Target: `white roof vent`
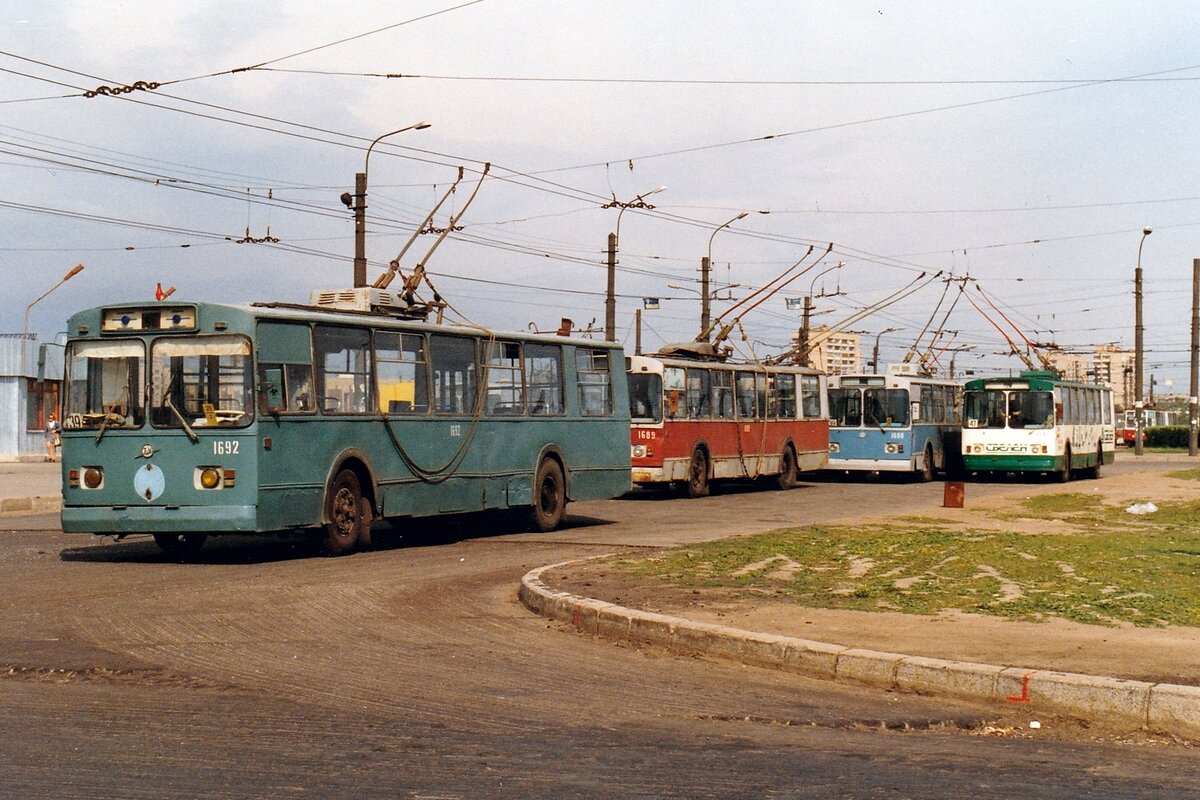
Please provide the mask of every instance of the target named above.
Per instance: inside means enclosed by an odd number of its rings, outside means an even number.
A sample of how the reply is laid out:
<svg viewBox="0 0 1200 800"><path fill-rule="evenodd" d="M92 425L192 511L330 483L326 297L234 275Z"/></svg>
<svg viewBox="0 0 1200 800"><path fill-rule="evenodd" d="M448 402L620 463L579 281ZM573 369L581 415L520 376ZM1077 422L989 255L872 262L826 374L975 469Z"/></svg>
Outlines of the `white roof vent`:
<svg viewBox="0 0 1200 800"><path fill-rule="evenodd" d="M369 311L397 309L405 308L405 305L395 293L387 290L371 287L357 287L359 288L332 290L316 290L310 294L310 305L341 310Z"/></svg>

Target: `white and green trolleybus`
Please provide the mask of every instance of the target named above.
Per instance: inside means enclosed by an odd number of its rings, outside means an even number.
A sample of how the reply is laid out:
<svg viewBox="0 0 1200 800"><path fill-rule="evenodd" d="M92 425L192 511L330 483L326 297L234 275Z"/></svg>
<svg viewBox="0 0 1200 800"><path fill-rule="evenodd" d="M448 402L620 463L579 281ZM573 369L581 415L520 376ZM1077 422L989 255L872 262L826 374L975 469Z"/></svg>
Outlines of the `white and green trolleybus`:
<svg viewBox="0 0 1200 800"><path fill-rule="evenodd" d="M616 343L433 323L367 310L283 304L154 303L85 309L69 319L63 441L63 531L109 535L152 534L161 548L178 557L194 554L210 535L305 530L334 555L369 544L371 520L514 508L529 509L534 528L547 531L560 525L568 501L615 497L630 490L629 414L623 352Z"/></svg>
<svg viewBox="0 0 1200 800"><path fill-rule="evenodd" d="M1067 482L1077 470L1099 478L1103 464L1111 464L1115 456L1114 410L1112 392L1108 386L1065 381L1052 371L1030 370L1011 377L994 377L971 380L965 384L962 441L964 466L967 471L979 473L1021 472L1050 473Z"/></svg>

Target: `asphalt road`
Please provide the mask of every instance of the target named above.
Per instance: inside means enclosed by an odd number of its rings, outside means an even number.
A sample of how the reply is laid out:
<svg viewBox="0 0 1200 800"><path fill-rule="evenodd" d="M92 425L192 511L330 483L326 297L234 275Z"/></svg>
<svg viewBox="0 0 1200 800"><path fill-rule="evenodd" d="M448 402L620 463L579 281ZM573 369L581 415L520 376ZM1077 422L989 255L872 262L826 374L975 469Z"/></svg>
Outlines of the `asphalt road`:
<svg viewBox="0 0 1200 800"><path fill-rule="evenodd" d="M821 682L757 669L732 667L594 640L529 614L515 599L519 577L534 566L616 549L682 542L879 510L921 509L941 503L942 484L819 482L788 492L733 490L695 501L651 497L572 505L570 527L552 534L517 534L497 518L472 518L441 525L410 525L377 536L377 551L326 559L304 546L267 536L211 541L196 564L170 564L149 540L118 542L62 534L53 517L7 518L0 544L0 786L0 798L490 797L974 797L1200 798L1200 755L1183 745L1083 728L1071 720L1044 719L1037 734L1005 710ZM968 485L968 498L1013 489L1012 485ZM1111 472L1153 467L1150 460L1117 464Z"/></svg>

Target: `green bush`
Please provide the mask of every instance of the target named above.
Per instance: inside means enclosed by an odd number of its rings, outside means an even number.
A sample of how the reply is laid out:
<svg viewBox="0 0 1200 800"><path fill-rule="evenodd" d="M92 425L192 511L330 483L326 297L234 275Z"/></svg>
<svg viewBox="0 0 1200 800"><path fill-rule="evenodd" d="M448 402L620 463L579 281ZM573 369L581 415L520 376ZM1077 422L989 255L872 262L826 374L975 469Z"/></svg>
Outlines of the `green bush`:
<svg viewBox="0 0 1200 800"><path fill-rule="evenodd" d="M1145 445L1151 447L1182 448L1187 448L1189 443L1189 426L1157 426L1145 428Z"/></svg>

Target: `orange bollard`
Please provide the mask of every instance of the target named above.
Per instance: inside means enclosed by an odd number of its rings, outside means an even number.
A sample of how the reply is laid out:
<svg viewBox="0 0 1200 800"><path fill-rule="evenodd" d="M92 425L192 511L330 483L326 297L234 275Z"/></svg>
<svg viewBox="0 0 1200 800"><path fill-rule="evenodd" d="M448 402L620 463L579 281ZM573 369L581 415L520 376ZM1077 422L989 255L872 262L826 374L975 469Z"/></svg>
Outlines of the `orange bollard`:
<svg viewBox="0 0 1200 800"><path fill-rule="evenodd" d="M946 481L944 485L944 495L943 506L949 508L964 508L965 488L963 481Z"/></svg>

